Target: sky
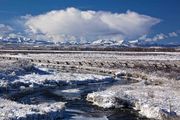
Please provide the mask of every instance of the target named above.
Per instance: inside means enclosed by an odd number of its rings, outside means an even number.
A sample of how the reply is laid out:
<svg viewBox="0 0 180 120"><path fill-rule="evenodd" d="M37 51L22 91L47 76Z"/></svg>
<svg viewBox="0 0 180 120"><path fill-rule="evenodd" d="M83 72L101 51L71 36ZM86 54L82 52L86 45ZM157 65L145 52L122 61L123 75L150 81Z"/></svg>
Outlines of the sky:
<svg viewBox="0 0 180 120"><path fill-rule="evenodd" d="M22 34L26 36L34 39L38 39L51 40L54 42L76 41L81 42L92 42L99 39L109 39L118 41L125 40L127 41L140 40L148 42L167 43L175 43L180 44L180 4L180 0L0 0L0 34L6 34L15 33Z"/></svg>

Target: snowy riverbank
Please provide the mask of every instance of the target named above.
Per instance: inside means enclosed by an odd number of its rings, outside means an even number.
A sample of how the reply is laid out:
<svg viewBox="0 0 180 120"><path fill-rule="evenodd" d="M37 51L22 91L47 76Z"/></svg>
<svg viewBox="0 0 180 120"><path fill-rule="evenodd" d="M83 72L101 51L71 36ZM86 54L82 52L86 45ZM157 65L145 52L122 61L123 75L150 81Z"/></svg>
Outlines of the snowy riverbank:
<svg viewBox="0 0 180 120"><path fill-rule="evenodd" d="M63 97L67 99L79 99L81 94L82 90L78 89L67 89L63 90L63 86L76 86L85 84L87 85L91 83L93 84L100 82L112 81L111 77L107 76L96 75L90 74L65 73L50 70L43 68L38 68L29 62L25 61L1 61L0 64L0 102L0 119L3 120L26 120L24 119L33 120L42 119L46 120L53 119L60 119L64 117L63 114L65 110L66 102L64 101L60 102L53 100L49 100L45 98L40 97L38 92L49 90L46 88L51 87L53 91L50 90L48 92L56 96ZM23 103L26 101L33 101L30 103ZM57 87L61 90L53 89ZM36 104L31 104L34 102ZM37 91L37 95L36 94Z"/></svg>
<svg viewBox="0 0 180 120"><path fill-rule="evenodd" d="M161 81L162 83L158 85L157 85L152 82L146 83L148 82L144 80L137 83L132 84L128 85L119 85L113 86L104 91L91 93L87 95L87 100L93 102L93 104L104 108L121 107L124 105L127 106L132 107L137 110L139 110L139 113L149 118L162 119L164 120L166 118L167 120L172 119L176 119L178 120L180 117L180 102L179 104L180 98L180 81L175 81L171 80L167 81Z"/></svg>
<svg viewBox="0 0 180 120"><path fill-rule="evenodd" d="M63 102L50 103L46 103L35 105L22 104L12 101L0 98L0 119L3 120L7 120L11 119L16 120L35 120L40 119L47 120L54 119L58 119L62 118L62 112L63 112L65 107L65 103Z"/></svg>

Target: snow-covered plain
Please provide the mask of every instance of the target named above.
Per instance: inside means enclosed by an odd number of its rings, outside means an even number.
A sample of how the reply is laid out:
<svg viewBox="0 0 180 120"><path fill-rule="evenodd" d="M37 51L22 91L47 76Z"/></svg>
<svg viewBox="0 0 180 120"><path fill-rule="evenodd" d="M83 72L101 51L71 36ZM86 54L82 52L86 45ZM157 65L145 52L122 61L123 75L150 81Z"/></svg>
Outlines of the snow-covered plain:
<svg viewBox="0 0 180 120"><path fill-rule="evenodd" d="M131 68L122 67L116 68L117 72L116 76L126 78L124 79L129 79L137 80L133 83L127 84L117 85L110 87L103 91L94 92L87 95L87 100L98 106L106 108L127 106L132 107L137 110L139 110L139 113L149 118L162 119L179 119L180 113L180 91L180 84L179 77L180 79L179 69L180 53L139 53L134 53L132 52L124 54L101 54L97 52L93 53L83 53L65 54L67 53L59 54L26 54L28 55L20 54L16 55L4 54L0 56L23 58L25 61L5 60L0 61L0 94L3 97L3 93L1 91L15 89L22 91L28 88L38 88L50 86L56 86L60 87L64 85L79 85L113 80L111 76L106 76L90 74L70 73L65 73L54 71L48 70L50 69L40 68L35 66L25 59L27 58L30 59L60 61L98 61L102 62L109 61L123 61L130 62L133 60L140 61L154 61L156 64L156 61L161 62L165 61L169 63L176 64L175 71L172 71L171 68L166 70L156 70L145 68L142 69L130 67ZM13 111L17 106L21 106L23 109L27 109L28 113L23 113L19 116L26 116L29 112L32 113L29 109L33 109L33 105L26 105L2 98L0 100L5 102L0 102L0 106L4 106L5 111ZM53 91L52 93L58 96L66 97L70 96L75 98L81 94L81 90L76 87L75 89L61 90ZM8 116L16 118L19 110L21 111L21 109L18 109L14 116L8 115ZM2 104L8 102L13 105L10 106ZM50 113L50 111L55 109L48 109L47 113ZM63 107L58 109L63 111ZM38 108L41 109L41 104ZM57 103L55 101L52 105ZM62 101L60 105L64 104ZM45 105L50 106L44 103Z"/></svg>
<svg viewBox="0 0 180 120"><path fill-rule="evenodd" d="M92 93L87 96L87 100L91 101L94 104L104 108L119 107L127 102L127 104L132 105L135 109L140 110L141 114L150 118L160 119L162 118L161 113L162 115L164 110L165 111L169 114L175 113L179 116L180 114L180 103L179 105L180 98L180 94L179 92L180 88L176 84L180 85L179 84L179 82L175 83L174 82L174 87L168 85L168 84L161 86L145 85L144 81L141 81L143 82L132 84L134 85L120 85L111 87L104 91L100 92L96 92ZM170 109L171 109L171 113L170 113Z"/></svg>
<svg viewBox="0 0 180 120"><path fill-rule="evenodd" d="M23 58L41 59L41 60L45 59L45 60L49 59L47 60L69 61L111 61L128 60L180 60L180 53L178 52L173 52L175 53L169 52L113 52L105 52L101 53L95 52L91 52L73 53L67 53L65 52L61 54L25 54L27 55L21 54L15 55L3 54L3 56L7 56Z"/></svg>
<svg viewBox="0 0 180 120"><path fill-rule="evenodd" d="M108 78L112 78L108 76L95 75L91 74L86 74L70 73L55 73L57 72L54 73L41 75L33 73L32 74L28 74L23 76L19 76L19 77L20 78L15 80L11 83L16 84L17 82L24 83L31 85L38 85L40 86L50 84L48 85L60 84L58 85L69 84L79 84L86 83L95 82L108 79Z"/></svg>
<svg viewBox="0 0 180 120"><path fill-rule="evenodd" d="M67 83L74 84L79 84L92 82L96 82L102 80L106 80L111 78L110 76L106 76L91 74L82 74L74 73L68 72L70 73L54 72L49 72L48 69L42 68L37 68L33 65L27 61L16 62L14 61L10 61L6 63L5 64L2 60L0 65L3 66L7 66L5 67L1 67L0 76L0 78L3 80L0 80L1 85L9 84L13 84L22 83L26 84L30 86L36 85L38 86L42 86L47 84L52 85L57 84L62 85ZM11 82L10 80L11 78Z"/></svg>
<svg viewBox="0 0 180 120"><path fill-rule="evenodd" d="M151 75L145 72L142 72L138 73L140 71L131 73L134 74L139 74L148 76L146 81L142 76L139 82L125 85L116 85L106 89L107 90L90 93L87 96L87 100L91 102L95 105L105 108L113 108L127 106L132 107L137 110L139 110L139 113L149 118L171 120L171 119L176 120L180 119L180 88L180 81L175 79L173 79L180 75L179 74L175 74L178 76L174 76L170 78L166 77L166 75L170 73L164 73L164 75L159 75L159 73L153 73L153 71ZM118 72L117 75L120 74L130 74L126 72L132 72L130 71L126 70L128 71L123 70Z"/></svg>

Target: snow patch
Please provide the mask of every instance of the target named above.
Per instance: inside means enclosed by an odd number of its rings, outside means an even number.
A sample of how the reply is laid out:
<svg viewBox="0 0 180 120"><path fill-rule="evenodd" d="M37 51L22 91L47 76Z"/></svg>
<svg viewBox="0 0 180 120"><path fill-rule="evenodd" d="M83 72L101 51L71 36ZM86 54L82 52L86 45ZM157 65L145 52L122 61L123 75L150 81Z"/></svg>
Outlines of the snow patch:
<svg viewBox="0 0 180 120"><path fill-rule="evenodd" d="M179 88L178 85L180 84L178 81L174 81L174 85L173 83L174 88L171 87L172 83L169 86L168 84L159 86L149 85L145 85L143 81L142 82L136 83L129 85L119 85L113 86L104 91L91 93L87 95L87 100L93 102L93 104L106 108L117 107L117 100L123 100L133 106L134 106L134 109L139 110L140 110L140 114L141 114L149 118L161 119L162 118L162 114L166 113L161 111L165 111L168 113L173 112L177 114L177 116L180 116L180 102L179 104L180 98Z"/></svg>
<svg viewBox="0 0 180 120"><path fill-rule="evenodd" d="M0 97L0 118L1 120L14 119L22 119L20 120L27 119L43 119L45 120L57 118L61 118L62 116L62 112L64 109L64 105L66 104L62 102L50 103L46 103L35 105L27 105L18 103L4 99L1 99Z"/></svg>

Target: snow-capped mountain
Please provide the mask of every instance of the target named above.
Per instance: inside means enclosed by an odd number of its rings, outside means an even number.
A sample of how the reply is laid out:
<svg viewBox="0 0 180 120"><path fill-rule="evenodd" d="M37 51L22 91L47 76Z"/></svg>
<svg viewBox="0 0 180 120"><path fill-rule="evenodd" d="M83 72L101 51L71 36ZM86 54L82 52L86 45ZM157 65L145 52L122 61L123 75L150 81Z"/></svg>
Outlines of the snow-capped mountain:
<svg viewBox="0 0 180 120"><path fill-rule="evenodd" d="M54 43L53 41L49 40L50 41L44 40L35 40L24 36L20 34L16 34L12 33L11 34L7 34L3 35L0 34L0 43L15 44L23 44L40 45L72 45L77 45L94 46L95 46L114 47L112 46L121 47L147 47L158 46L171 47L176 46L180 46L175 43L171 44L173 43L165 44L165 45L154 43L156 42L148 42L141 40L128 40L130 41L125 40L107 39L102 39L96 40L92 42L73 41L67 41L69 40L62 42Z"/></svg>
<svg viewBox="0 0 180 120"><path fill-rule="evenodd" d="M115 46L113 45L120 46L123 44L124 40L114 40L104 39L100 39L98 40L97 40L91 43L91 45L108 45Z"/></svg>
<svg viewBox="0 0 180 120"><path fill-rule="evenodd" d="M12 33L14 34L0 35L0 41L1 43L16 44L16 43L21 44L52 44L52 42L43 40L34 40L30 38L26 37L22 35L16 34Z"/></svg>

